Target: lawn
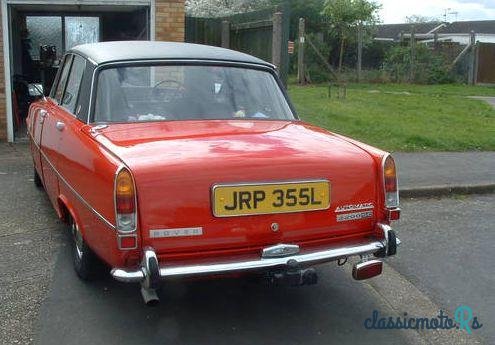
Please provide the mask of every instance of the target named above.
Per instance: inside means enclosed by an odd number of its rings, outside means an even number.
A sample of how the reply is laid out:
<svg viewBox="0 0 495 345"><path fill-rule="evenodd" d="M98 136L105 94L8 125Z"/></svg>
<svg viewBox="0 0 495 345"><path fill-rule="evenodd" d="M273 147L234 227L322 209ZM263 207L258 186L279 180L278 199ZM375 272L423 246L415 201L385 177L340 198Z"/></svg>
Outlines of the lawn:
<svg viewBox="0 0 495 345"><path fill-rule="evenodd" d="M327 85L301 86L291 84L289 88L289 92L301 119L341 134L348 136L389 151L456 151L479 150L495 150L495 109L483 101L466 98L469 96L495 96L495 87L473 87L461 85L435 85L431 86L383 84L352 84L347 86L347 96L344 100L335 97L329 98Z"/></svg>

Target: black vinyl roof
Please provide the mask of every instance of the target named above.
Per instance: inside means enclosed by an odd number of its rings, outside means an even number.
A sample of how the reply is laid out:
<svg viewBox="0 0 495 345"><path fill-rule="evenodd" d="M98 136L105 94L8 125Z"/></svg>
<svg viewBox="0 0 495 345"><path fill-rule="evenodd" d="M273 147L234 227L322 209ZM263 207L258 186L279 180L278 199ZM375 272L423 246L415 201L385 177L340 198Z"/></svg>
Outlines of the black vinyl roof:
<svg viewBox="0 0 495 345"><path fill-rule="evenodd" d="M113 41L79 45L71 49L70 52L75 52L88 58L98 65L111 62L139 60L175 59L182 60L209 60L258 64L272 67L271 64L253 56L232 50L216 47L204 45L185 43L169 42L147 41Z"/></svg>

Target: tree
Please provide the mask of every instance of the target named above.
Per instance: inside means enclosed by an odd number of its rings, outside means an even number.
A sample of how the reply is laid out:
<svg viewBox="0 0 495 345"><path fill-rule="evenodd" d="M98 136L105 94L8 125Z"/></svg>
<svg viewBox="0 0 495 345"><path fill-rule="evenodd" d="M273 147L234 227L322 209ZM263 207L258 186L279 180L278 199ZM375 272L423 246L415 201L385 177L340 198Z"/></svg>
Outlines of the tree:
<svg viewBox="0 0 495 345"><path fill-rule="evenodd" d="M325 19L322 13L324 6L325 0L289 0L290 10L290 39L296 39L298 35L299 18L304 18L305 20L306 32L311 32L315 33L322 32L326 29ZM286 0L272 0L273 5L279 5L288 1Z"/></svg>
<svg viewBox="0 0 495 345"><path fill-rule="evenodd" d="M355 34L358 27L369 27L379 21L378 12L381 6L373 1L367 0L326 0L323 13L327 18L332 31L337 35L340 41L339 61L338 70L340 74L342 67L346 40L350 37L351 34Z"/></svg>
<svg viewBox="0 0 495 345"><path fill-rule="evenodd" d="M247 12L262 8L271 2L270 0L186 0L185 2L186 12L190 15L200 17L219 17L231 15L233 14Z"/></svg>

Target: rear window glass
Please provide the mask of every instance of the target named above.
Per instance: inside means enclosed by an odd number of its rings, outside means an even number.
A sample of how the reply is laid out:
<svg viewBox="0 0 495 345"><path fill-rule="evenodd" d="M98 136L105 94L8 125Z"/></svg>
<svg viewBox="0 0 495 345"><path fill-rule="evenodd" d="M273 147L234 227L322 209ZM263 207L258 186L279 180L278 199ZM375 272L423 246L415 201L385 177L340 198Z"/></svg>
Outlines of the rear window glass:
<svg viewBox="0 0 495 345"><path fill-rule="evenodd" d="M98 78L94 118L96 122L130 122L205 119L280 119L292 120L294 117L280 88L273 76L269 72L247 68L215 66L139 66L108 68L101 71Z"/></svg>

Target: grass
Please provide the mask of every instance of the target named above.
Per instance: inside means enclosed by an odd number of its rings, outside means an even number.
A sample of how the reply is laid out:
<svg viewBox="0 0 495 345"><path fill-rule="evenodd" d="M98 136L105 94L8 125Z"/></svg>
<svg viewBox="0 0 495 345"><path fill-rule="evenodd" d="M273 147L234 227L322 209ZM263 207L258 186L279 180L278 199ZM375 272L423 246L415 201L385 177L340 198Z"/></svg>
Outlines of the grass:
<svg viewBox="0 0 495 345"><path fill-rule="evenodd" d="M344 100L335 97L329 98L327 85L303 86L289 85L289 92L300 117L306 121L388 151L450 151L495 150L495 109L483 101L466 98L469 96L495 96L495 87L490 87L455 85L434 85L430 86L393 84L350 84L347 89L347 96Z"/></svg>

